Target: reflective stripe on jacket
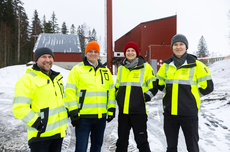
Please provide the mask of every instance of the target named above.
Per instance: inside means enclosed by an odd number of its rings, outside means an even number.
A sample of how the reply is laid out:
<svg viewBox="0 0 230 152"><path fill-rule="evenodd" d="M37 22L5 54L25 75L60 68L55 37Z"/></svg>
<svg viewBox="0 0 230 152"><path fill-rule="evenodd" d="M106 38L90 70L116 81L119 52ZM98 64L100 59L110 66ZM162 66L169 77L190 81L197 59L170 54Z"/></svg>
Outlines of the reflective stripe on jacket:
<svg viewBox="0 0 230 152"><path fill-rule="evenodd" d="M63 86L62 75L58 73L53 71L52 73L56 75L52 81L50 77L40 71L36 70L32 68L28 68L26 73L18 80L15 86L15 94L13 104L13 113L16 118L20 119L27 124L28 139L29 143L36 141L40 141L45 140L49 137L52 138L63 138L66 134L66 130L67 126L68 118L67 112L64 103L64 88ZM38 117L41 117L43 124L45 128L45 132L41 133L38 133L38 130L32 127Z"/></svg>
<svg viewBox="0 0 230 152"><path fill-rule="evenodd" d="M165 93L163 100L164 111L169 113L172 115L177 115L190 116L197 115L200 107L200 96L202 96L211 93L213 90L213 84L210 72L208 68L201 62L195 59L192 55L188 54L186 62L180 67L178 69L174 66L172 58L165 60L163 65L160 68L157 74L157 79L159 79L158 88Z"/></svg>
<svg viewBox="0 0 230 152"><path fill-rule="evenodd" d="M88 63L86 57L83 62L80 63L73 67L69 74L65 91L66 96L65 100L68 104L68 108L72 116L74 110L74 115L77 115L83 118L99 118L105 117L107 114L115 116L115 113L116 104L115 99L115 91L113 79L111 73L108 68L104 67L99 61L98 68L96 69ZM111 111L110 109L115 109Z"/></svg>
<svg viewBox="0 0 230 152"><path fill-rule="evenodd" d="M144 93L148 94L151 99L157 92L157 88L154 88L154 84L156 80L152 67L147 63L145 61L142 57L138 56L139 60L138 66L131 70L127 69L124 65L121 65L118 69L116 84L115 86L116 90L116 99L119 107L119 111L125 114L147 114L145 98L144 97Z"/></svg>

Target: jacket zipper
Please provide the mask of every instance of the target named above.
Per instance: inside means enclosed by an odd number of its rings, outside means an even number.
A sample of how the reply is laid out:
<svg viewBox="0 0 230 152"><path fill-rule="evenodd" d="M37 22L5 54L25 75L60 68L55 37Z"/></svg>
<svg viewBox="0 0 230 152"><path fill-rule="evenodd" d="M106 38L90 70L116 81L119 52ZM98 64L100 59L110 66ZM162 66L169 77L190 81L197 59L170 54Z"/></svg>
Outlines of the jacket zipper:
<svg viewBox="0 0 230 152"><path fill-rule="evenodd" d="M103 76L100 68L101 80L103 85Z"/></svg>
<svg viewBox="0 0 230 152"><path fill-rule="evenodd" d="M57 80L57 84L59 85L60 91L62 95L62 99L64 97L63 92L63 90L61 86ZM59 80L60 80L60 79L59 78Z"/></svg>

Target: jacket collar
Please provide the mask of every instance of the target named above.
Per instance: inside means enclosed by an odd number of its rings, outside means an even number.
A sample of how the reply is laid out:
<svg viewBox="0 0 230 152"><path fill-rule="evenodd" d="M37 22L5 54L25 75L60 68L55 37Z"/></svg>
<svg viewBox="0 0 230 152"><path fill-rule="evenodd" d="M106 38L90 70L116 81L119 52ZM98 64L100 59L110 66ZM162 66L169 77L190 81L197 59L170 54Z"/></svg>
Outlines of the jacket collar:
<svg viewBox="0 0 230 152"><path fill-rule="evenodd" d="M146 63L146 60L141 56L136 57L139 58L138 62L137 67L133 68L135 69L139 69L144 68L144 63ZM123 67L125 65L125 61L128 59L126 58L121 61L120 62L120 63Z"/></svg>
<svg viewBox="0 0 230 152"><path fill-rule="evenodd" d="M137 58L139 58L138 62L137 67L140 67L142 65L144 68L144 63L146 63L145 57L144 59L143 57L139 55ZM126 62L127 58L124 58L124 59L120 61L120 63L123 67L125 64L125 60ZM135 67L134 69L136 69Z"/></svg>
<svg viewBox="0 0 230 152"><path fill-rule="evenodd" d="M183 68L181 67L186 68L190 68L196 66L196 62L197 58L195 55L189 54L188 54L186 59L187 63L186 65L183 65L179 68ZM169 64L172 62L173 62L173 61L172 57L169 58L163 61L164 63Z"/></svg>
<svg viewBox="0 0 230 152"><path fill-rule="evenodd" d="M93 67L88 61L86 57L83 59L83 61L84 65L88 66L92 66ZM98 64L96 68L95 69L95 70L99 68L105 68L105 67L98 59Z"/></svg>
<svg viewBox="0 0 230 152"><path fill-rule="evenodd" d="M46 73L40 69L37 65L37 63L33 65L32 69L37 71L41 71L42 73L50 77L52 81L58 74L59 76L60 72L52 71L54 70L50 69L50 75L47 75L47 73Z"/></svg>

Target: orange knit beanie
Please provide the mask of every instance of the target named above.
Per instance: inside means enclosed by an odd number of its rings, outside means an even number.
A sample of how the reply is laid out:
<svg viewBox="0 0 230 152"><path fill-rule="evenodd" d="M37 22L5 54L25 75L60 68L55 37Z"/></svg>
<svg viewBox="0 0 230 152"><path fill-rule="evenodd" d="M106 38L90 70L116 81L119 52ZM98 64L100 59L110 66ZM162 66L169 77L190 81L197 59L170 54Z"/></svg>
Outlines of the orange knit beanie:
<svg viewBox="0 0 230 152"><path fill-rule="evenodd" d="M85 54L90 50L95 50L99 52L100 54L100 48L99 44L95 41L92 41L88 43L85 50Z"/></svg>

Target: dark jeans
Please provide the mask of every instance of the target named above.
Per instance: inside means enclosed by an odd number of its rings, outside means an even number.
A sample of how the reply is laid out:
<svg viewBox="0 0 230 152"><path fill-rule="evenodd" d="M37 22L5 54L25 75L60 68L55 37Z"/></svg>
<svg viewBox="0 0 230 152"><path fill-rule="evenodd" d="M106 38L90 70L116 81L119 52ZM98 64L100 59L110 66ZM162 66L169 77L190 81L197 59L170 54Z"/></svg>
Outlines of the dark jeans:
<svg viewBox="0 0 230 152"><path fill-rule="evenodd" d="M60 139L51 139L43 141L35 142L34 142L30 144L29 145L29 146L31 150L31 152L61 152L61 150L63 138L58 138Z"/></svg>
<svg viewBox="0 0 230 152"><path fill-rule="evenodd" d="M164 131L166 136L167 144L167 152L177 152L178 138L179 130L181 126L184 135L187 148L188 152L199 152L199 148L198 143L199 139L198 130L198 116L178 116L166 114L164 114Z"/></svg>
<svg viewBox="0 0 230 152"><path fill-rule="evenodd" d="M103 143L104 133L105 128L106 124L106 118L96 119L98 118L81 118L80 120L80 124L78 128L75 128L76 142L76 148L75 152L86 152L87 150L89 136L90 134L91 143L90 152L99 152L101 151L101 147Z"/></svg>
<svg viewBox="0 0 230 152"><path fill-rule="evenodd" d="M116 152L127 152L129 143L129 138L130 130L132 127L134 135L134 136L137 146L137 147L139 150L139 152L150 152L150 149L148 141L147 128L147 115L145 114L125 114L119 113L118 120L118 139L116 144L117 148L116 147Z"/></svg>

